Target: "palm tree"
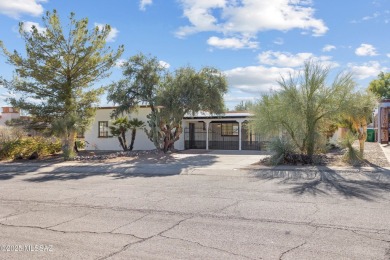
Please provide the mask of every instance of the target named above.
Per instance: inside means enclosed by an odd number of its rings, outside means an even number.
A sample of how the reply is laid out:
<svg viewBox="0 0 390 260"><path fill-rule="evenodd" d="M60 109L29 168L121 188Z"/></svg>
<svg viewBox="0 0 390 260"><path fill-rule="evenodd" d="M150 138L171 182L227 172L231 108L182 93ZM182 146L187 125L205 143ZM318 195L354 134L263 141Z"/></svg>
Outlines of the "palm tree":
<svg viewBox="0 0 390 260"><path fill-rule="evenodd" d="M376 104L376 97L370 92L363 93L359 92L354 94L354 96L347 112L343 114L342 118L347 122L352 132L356 133L359 141L359 146L360 156L363 156L364 148L364 144L367 137L367 126L372 115L372 112Z"/></svg>
<svg viewBox="0 0 390 260"><path fill-rule="evenodd" d="M128 118L124 117L120 117L115 120L109 128L113 136L117 136L119 141L120 145L124 151L127 151L128 149L127 145L126 134L127 130L129 130L131 126L129 121Z"/></svg>
<svg viewBox="0 0 390 260"><path fill-rule="evenodd" d="M133 150L134 144L136 133L137 128L143 128L145 126L143 121L140 120L136 118L133 119L129 121L130 129L132 130L131 137L131 141L129 149L131 151Z"/></svg>

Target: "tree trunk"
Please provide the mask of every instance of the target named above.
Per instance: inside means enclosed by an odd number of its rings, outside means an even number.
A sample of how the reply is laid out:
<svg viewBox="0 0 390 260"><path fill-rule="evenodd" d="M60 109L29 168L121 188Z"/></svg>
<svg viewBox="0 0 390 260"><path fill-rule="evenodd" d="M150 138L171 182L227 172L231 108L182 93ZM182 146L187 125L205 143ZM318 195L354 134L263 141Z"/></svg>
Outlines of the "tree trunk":
<svg viewBox="0 0 390 260"><path fill-rule="evenodd" d="M358 137L359 141L359 149L360 155L363 159L364 149L365 141L367 137L367 121L365 120L363 120L361 126L358 131L359 133Z"/></svg>
<svg viewBox="0 0 390 260"><path fill-rule="evenodd" d="M136 135L136 128L133 128L132 130L131 137L131 141L129 149L131 152L133 149Z"/></svg>
<svg viewBox="0 0 390 260"><path fill-rule="evenodd" d="M121 136L118 136L118 140L124 152L125 151L127 150L127 146L125 145L124 144L124 143Z"/></svg>
<svg viewBox="0 0 390 260"><path fill-rule="evenodd" d="M309 158L310 161L312 161L312 156L313 158L315 147L315 127L314 125L310 125L308 126L307 135L307 139L306 148L307 154Z"/></svg>
<svg viewBox="0 0 390 260"><path fill-rule="evenodd" d="M126 131L124 131L121 133L122 137L122 142L123 146L122 146L125 152L126 151L128 150L127 145L126 135Z"/></svg>
<svg viewBox="0 0 390 260"><path fill-rule="evenodd" d="M62 148L63 152L64 160L73 160L76 155L74 148L74 144L76 139L76 131L72 130L65 136L65 137L63 141L63 146Z"/></svg>
<svg viewBox="0 0 390 260"><path fill-rule="evenodd" d="M167 152L169 148L171 143L170 140L171 142L171 136L170 129L168 126L165 131L164 129L164 146L163 150L165 154Z"/></svg>

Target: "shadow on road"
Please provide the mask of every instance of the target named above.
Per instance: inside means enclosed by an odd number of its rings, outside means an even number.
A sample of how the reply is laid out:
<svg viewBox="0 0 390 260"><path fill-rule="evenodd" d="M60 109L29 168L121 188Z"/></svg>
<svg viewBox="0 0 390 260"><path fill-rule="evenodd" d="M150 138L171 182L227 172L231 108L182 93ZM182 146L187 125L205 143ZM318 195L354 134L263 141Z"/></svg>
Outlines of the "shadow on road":
<svg viewBox="0 0 390 260"><path fill-rule="evenodd" d="M122 161L118 162L87 164L79 164L68 166L57 166L53 169L45 171L45 169L40 168L40 172L35 173L34 170L28 171L32 173L23 181L34 182L61 181L72 180L77 180L95 176L107 176L116 179L123 179L135 177L143 177L147 178L154 177L162 177L178 175L184 171L196 167L200 167L214 164L216 162L217 156L204 154L206 155L198 156L195 155L181 158L176 158L171 155L164 155L164 158L146 157L140 158L127 163Z"/></svg>
<svg viewBox="0 0 390 260"><path fill-rule="evenodd" d="M0 181L13 179L14 177L26 175L27 174L38 170L42 167L48 166L48 164L42 165L22 164L2 164L0 169Z"/></svg>
<svg viewBox="0 0 390 260"><path fill-rule="evenodd" d="M264 180L278 180L281 185L291 185L294 187L288 188L288 191L294 194L299 195L309 194L314 196L319 195L329 196L335 193L341 195L346 198L356 198L364 200L371 201L378 197L383 192L390 192L390 171L385 169L374 171L369 171L365 172L360 169L355 169L351 171L335 170L325 167L319 167L302 170L278 170L274 169L270 170L259 171L255 173L256 178Z"/></svg>

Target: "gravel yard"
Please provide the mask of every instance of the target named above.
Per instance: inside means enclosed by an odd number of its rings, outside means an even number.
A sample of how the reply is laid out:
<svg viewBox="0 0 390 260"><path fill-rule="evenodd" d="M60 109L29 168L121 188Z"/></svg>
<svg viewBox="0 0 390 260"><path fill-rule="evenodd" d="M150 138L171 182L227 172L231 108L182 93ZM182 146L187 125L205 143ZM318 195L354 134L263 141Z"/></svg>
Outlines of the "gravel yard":
<svg viewBox="0 0 390 260"><path fill-rule="evenodd" d="M368 162L369 166L380 167L390 167L390 164L381 148L379 143L366 142L365 144L364 159ZM358 144L355 145L358 146Z"/></svg>

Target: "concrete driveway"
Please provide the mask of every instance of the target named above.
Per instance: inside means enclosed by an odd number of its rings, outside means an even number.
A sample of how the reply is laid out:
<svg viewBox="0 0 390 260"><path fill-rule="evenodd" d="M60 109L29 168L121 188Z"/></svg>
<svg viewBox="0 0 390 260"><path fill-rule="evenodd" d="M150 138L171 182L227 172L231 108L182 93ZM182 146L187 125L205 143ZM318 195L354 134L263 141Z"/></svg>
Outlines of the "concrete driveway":
<svg viewBox="0 0 390 260"><path fill-rule="evenodd" d="M223 154L214 152L198 155L186 154L174 155L166 164L150 160L142 160L131 163L67 163L38 165L34 163L24 164L0 164L0 259L390 259L390 170L380 168L344 169L292 167L271 169L242 169L259 159L261 155L251 155Z"/></svg>

